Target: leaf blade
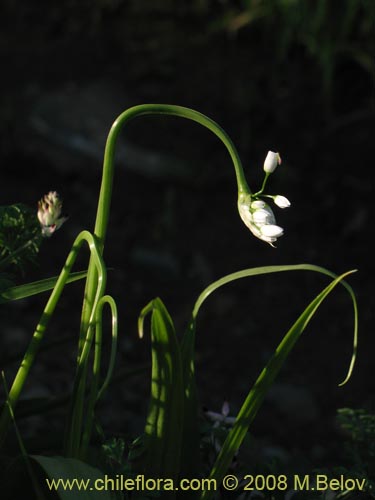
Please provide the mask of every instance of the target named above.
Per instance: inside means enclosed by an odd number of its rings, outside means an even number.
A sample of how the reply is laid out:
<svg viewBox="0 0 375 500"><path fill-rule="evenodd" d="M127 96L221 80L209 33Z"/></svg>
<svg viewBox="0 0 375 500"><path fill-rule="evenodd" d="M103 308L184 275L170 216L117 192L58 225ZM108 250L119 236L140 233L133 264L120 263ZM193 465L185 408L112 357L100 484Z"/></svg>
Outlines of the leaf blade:
<svg viewBox="0 0 375 500"><path fill-rule="evenodd" d="M147 311L151 313L152 365L151 399L145 429L145 454L140 460L140 465L146 477L160 477L177 479L180 469L180 459L183 413L183 388L180 349L172 321L167 310L161 300L157 298L152 301L152 310L146 305ZM172 498L176 495L172 491L168 498ZM141 320L143 326L144 313Z"/></svg>
<svg viewBox="0 0 375 500"><path fill-rule="evenodd" d="M288 355L303 332L318 308L331 291L349 274L354 271L350 271L339 276L320 292L310 303L289 330L276 349L273 355L260 374L247 396L238 414L234 425L227 437L213 467L210 475L210 479L215 479L219 485L228 468L236 452L241 445L243 440L263 401L266 394L284 363ZM209 500L212 496L214 492L207 490L200 496L201 500Z"/></svg>
<svg viewBox="0 0 375 500"><path fill-rule="evenodd" d="M57 277L48 278L34 282L29 283L8 288L0 292L0 304L15 300L19 300L25 298L42 293L49 290L53 289L58 279L58 275ZM87 271L80 271L71 273L65 283L71 283L83 279L87 276Z"/></svg>

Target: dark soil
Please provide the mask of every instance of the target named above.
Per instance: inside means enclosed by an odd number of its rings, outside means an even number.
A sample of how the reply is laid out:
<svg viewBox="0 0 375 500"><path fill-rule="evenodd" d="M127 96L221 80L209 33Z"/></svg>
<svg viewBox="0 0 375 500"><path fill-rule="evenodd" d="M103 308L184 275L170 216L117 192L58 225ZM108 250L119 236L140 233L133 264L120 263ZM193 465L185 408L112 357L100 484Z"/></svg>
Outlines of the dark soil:
<svg viewBox="0 0 375 500"><path fill-rule="evenodd" d="M101 158L106 132L117 115L129 106L148 102L173 103L198 109L222 125L238 147L250 186L256 189L262 180L262 163L268 150L279 150L284 162L269 181L269 192L286 195L292 202L291 209L274 211L285 232L275 249L254 238L240 221L236 209L236 186L229 157L219 141L197 125L167 117L140 118L123 131L124 155L119 158L114 186L111 222L104 255L110 269L108 290L117 300L120 313L120 348L116 375L117 379L99 412L107 435L139 433L145 416L149 386L148 371L129 377L127 373L150 362L149 341L137 339L136 321L139 311L150 299L160 295L182 333L197 295L214 279L241 269L261 265L309 263L320 265L338 273L357 268L358 272L348 279L357 293L360 313L360 332L357 363L351 382L339 389L350 361L353 321L350 300L344 289L336 290L307 329L281 373L274 390L255 421L252 432L258 439L292 454L297 449L321 465L329 459L329 443L341 440L334 423L337 407L374 408L373 261L372 241L374 186L374 86L369 74L348 58L337 65L330 90L325 92L318 62L296 44L281 61L257 30L246 26L234 36L216 27L210 12L152 12L141 8L89 10L86 18L74 8L69 12L51 6L42 11L31 5L15 11L4 7L0 48L2 72L0 101L2 204L22 202L32 206L48 190L57 189L71 218L55 236L42 245L38 269L29 269L20 282L58 274L78 231L93 228L101 174ZM213 295L198 322L197 366L201 404L217 412L226 398L235 413L270 354L300 312L327 283L325 278L308 272L255 278L230 285ZM41 353L25 391L27 397L58 396L71 389L82 287L78 284L67 288L45 341L68 338L67 342ZM24 351L47 297L38 297L2 307L1 358L9 384L15 369L14 357ZM40 441L60 436L63 417L58 411L47 415L51 431L46 433L44 417L20 420L26 436ZM140 153L127 162L126 149L128 143ZM76 138L89 140L86 150L77 143ZM85 268L87 255L76 268Z"/></svg>

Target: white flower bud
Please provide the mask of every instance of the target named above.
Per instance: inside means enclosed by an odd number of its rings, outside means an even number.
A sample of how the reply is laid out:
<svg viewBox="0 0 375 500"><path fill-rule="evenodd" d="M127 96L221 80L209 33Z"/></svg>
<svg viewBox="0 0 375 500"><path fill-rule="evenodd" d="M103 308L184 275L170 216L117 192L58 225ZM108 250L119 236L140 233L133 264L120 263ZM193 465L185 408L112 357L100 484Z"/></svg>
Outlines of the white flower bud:
<svg viewBox="0 0 375 500"><path fill-rule="evenodd" d="M289 200L285 197L281 195L276 195L273 199L275 204L279 207L282 208L287 208L291 206L291 204Z"/></svg>
<svg viewBox="0 0 375 500"><path fill-rule="evenodd" d="M266 157L263 168L266 173L273 173L277 166L281 164L281 159L279 153L274 153L276 152L269 151Z"/></svg>
<svg viewBox="0 0 375 500"><path fill-rule="evenodd" d="M273 224L268 224L261 226L260 230L262 235L268 237L273 238L277 238L283 235L283 228Z"/></svg>
<svg viewBox="0 0 375 500"><path fill-rule="evenodd" d="M275 220L273 213L268 210L264 208L260 209L258 209L252 214L253 222L258 226L266 224L272 224L276 221Z"/></svg>
<svg viewBox="0 0 375 500"><path fill-rule="evenodd" d="M266 205L266 203L264 201L260 200L256 200L252 202L250 206L251 206L252 209L264 208Z"/></svg>

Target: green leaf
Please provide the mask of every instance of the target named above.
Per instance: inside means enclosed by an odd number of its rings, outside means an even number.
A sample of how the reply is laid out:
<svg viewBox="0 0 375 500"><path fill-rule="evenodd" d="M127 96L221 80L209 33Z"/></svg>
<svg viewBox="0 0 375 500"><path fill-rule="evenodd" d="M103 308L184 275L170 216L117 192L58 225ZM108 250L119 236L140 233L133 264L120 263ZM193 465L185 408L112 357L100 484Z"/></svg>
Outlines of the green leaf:
<svg viewBox="0 0 375 500"><path fill-rule="evenodd" d="M0 304L5 303L9 301L22 299L28 297L42 293L49 290L53 289L59 277L53 277L22 285L11 287L4 290L0 292ZM80 272L75 272L70 274L66 282L69 283L77 281L82 279L87 276L87 271L82 271Z"/></svg>
<svg viewBox="0 0 375 500"><path fill-rule="evenodd" d="M210 474L210 478L216 480L219 485L247 433L250 426L263 402L265 396L284 363L290 352L323 301L329 294L351 271L340 276L334 280L319 294L315 298L304 311L286 334L269 361L259 376L246 398L238 414L234 425L227 437ZM202 493L201 500L209 500L215 493L207 490Z"/></svg>
<svg viewBox="0 0 375 500"><path fill-rule="evenodd" d="M195 304L192 315L192 322L195 323L199 310L207 298L217 289L224 285L242 278L280 272L293 271L311 271L320 273L328 276L334 279L337 278L337 275L322 267L309 264L299 264L297 265L288 265L266 266L246 269L228 275L214 282L203 291L198 298ZM351 359L347 374L343 382L341 382L340 386L345 384L349 379L352 373L356 359L358 338L358 311L357 304L354 292L350 285L344 281L340 281L340 284L345 287L349 294L352 301L354 321L353 338L353 346Z"/></svg>
<svg viewBox="0 0 375 500"><path fill-rule="evenodd" d="M144 434L144 453L140 460L141 468L146 477L177 479L180 469L181 440L183 420L183 391L181 361L180 348L177 340L173 323L164 305L160 299L156 298L141 312L140 325L143 329L144 315L151 313L152 368L151 395L150 404ZM171 492L170 498L174 498L175 493Z"/></svg>
<svg viewBox="0 0 375 500"><path fill-rule="evenodd" d="M105 481L105 477L101 471L77 459L58 457L51 457L32 455L31 458L37 462L47 474L48 478L45 479L45 483L46 491L56 492L58 496L61 500L94 500L98 499L103 500L111 500L110 488L104 489Z"/></svg>

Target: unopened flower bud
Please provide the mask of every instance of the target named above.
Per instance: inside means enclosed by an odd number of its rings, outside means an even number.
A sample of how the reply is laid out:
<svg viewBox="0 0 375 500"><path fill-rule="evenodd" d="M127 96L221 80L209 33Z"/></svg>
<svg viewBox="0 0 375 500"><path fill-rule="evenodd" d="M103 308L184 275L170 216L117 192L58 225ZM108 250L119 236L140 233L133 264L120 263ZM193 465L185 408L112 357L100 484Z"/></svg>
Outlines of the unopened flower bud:
<svg viewBox="0 0 375 500"><path fill-rule="evenodd" d="M251 203L251 208L255 210L255 209L264 208L266 204L264 201L260 200L256 200L252 202Z"/></svg>
<svg viewBox="0 0 375 500"><path fill-rule="evenodd" d="M256 210L252 213L253 222L258 225L271 224L274 222L274 214L265 208L261 208Z"/></svg>
<svg viewBox="0 0 375 500"><path fill-rule="evenodd" d="M281 195L276 195L273 199L275 204L279 207L282 208L287 208L291 206L291 204L289 200L285 197Z"/></svg>
<svg viewBox="0 0 375 500"><path fill-rule="evenodd" d="M266 173L273 173L277 166L281 164L281 158L279 154L271 151L269 151L266 157L263 168Z"/></svg>
<svg viewBox="0 0 375 500"><path fill-rule="evenodd" d="M277 238L283 235L283 231L284 232L282 228L276 225L272 224L266 224L262 226L261 225L260 231L263 236L273 238Z"/></svg>
<svg viewBox="0 0 375 500"><path fill-rule="evenodd" d="M39 222L40 222L43 236L50 237L54 232L60 228L63 223L67 220L67 217L61 216L62 203L57 192L55 191L51 191L41 199L38 203L38 210L37 214Z"/></svg>

